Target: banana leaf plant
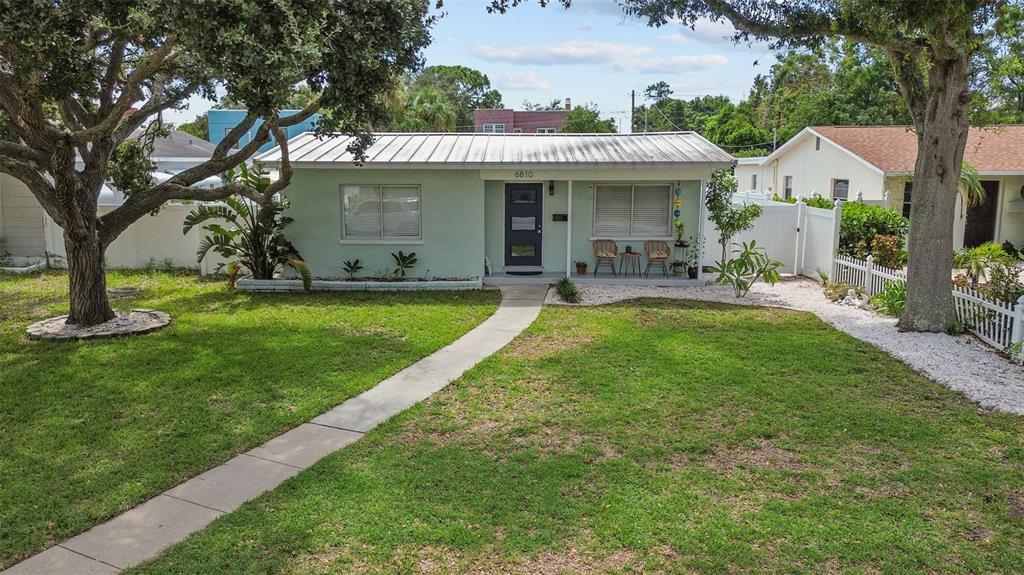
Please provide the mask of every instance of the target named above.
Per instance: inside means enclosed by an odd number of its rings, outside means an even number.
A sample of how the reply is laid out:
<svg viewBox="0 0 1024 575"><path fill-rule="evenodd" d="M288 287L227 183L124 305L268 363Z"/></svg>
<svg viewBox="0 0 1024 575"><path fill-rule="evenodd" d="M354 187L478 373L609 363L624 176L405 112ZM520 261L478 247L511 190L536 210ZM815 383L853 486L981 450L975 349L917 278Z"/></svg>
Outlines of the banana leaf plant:
<svg viewBox="0 0 1024 575"><path fill-rule="evenodd" d="M224 199L224 205L201 204L185 218L183 233L187 233L200 224L209 234L200 241L196 260L201 263L211 251L229 261L228 267L231 277L237 275L231 270L240 266L248 271L254 279L271 279L285 266L292 268L301 278L306 291L310 291L313 275L296 248L285 236L283 230L292 219L283 215L288 206L287 201L271 198L258 203L247 198L232 196ZM261 192L270 184L270 180L264 176L261 165L256 164L251 169L242 164L237 171L229 170L225 177L254 191L253 197L261 197Z"/></svg>

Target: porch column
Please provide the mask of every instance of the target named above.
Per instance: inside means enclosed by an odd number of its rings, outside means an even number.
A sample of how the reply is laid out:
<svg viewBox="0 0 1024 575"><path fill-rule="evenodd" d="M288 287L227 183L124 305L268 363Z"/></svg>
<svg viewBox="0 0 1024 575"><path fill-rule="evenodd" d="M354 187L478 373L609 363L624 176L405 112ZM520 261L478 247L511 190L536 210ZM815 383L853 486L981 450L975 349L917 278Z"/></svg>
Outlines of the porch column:
<svg viewBox="0 0 1024 575"><path fill-rule="evenodd" d="M698 280L704 280L703 263L703 256L706 248L705 221L706 219L705 212L706 180L701 180L698 197L699 198L698 223L698 255L697 259L698 267Z"/></svg>
<svg viewBox="0 0 1024 575"><path fill-rule="evenodd" d="M573 189L573 180L567 180L567 223L566 264L566 277L571 279L572 261L572 254L571 250L572 244L572 211Z"/></svg>

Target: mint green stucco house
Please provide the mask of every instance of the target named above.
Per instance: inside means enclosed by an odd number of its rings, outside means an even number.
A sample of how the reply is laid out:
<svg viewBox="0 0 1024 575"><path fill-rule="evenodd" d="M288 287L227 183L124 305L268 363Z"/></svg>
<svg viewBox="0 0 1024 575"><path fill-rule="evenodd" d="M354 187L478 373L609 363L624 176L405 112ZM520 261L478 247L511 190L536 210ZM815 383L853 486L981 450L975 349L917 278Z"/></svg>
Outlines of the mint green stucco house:
<svg viewBox="0 0 1024 575"><path fill-rule="evenodd" d="M319 138L308 132L289 141L290 161L294 171L291 184L285 191L294 223L286 230L317 278L343 278L342 260L361 259L365 276L384 275L393 271L392 251L415 252L419 260L411 276L423 278L482 279L520 273L541 273L545 278L571 274L576 260L594 265L592 242L596 239L614 239L622 250L628 245L639 252L648 238L672 241L676 208L689 236L703 236L702 189L713 170L732 166L736 159L694 132L647 134L450 134L380 133L359 165L347 149L353 140L342 135ZM280 164L280 151L272 150L259 159L272 168Z"/></svg>

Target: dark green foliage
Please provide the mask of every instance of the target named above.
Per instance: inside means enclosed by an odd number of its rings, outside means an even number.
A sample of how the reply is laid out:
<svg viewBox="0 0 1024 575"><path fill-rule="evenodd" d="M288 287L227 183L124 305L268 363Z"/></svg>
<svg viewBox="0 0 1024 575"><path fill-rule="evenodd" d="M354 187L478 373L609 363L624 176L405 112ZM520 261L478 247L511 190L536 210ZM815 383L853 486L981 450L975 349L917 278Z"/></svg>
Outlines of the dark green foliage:
<svg viewBox="0 0 1024 575"><path fill-rule="evenodd" d="M909 221L896 211L885 207L856 202L845 202L842 207L842 213L840 227L839 252L848 255L856 255L858 244L863 242L863 246L868 247L875 236L883 235L904 237L909 226Z"/></svg>
<svg viewBox="0 0 1024 575"><path fill-rule="evenodd" d="M995 263L990 267L987 281L983 289L984 293L991 298L1005 302L1014 303L1024 294L1024 282L1020 280L1021 268L1003 263Z"/></svg>
<svg viewBox="0 0 1024 575"><path fill-rule="evenodd" d="M407 272L413 268L418 261L415 252L411 252L406 254L400 250L396 253L390 253L393 259L396 267L393 273L399 278L403 279L407 276Z"/></svg>
<svg viewBox="0 0 1024 575"><path fill-rule="evenodd" d="M568 277L563 277L556 283L556 292L562 301L568 303L578 303L581 301L581 297L575 284Z"/></svg>
<svg viewBox="0 0 1024 575"><path fill-rule="evenodd" d="M343 262L342 270L348 275L349 279L354 279L356 274L364 268L358 258L354 260L347 260Z"/></svg>
<svg viewBox="0 0 1024 575"><path fill-rule="evenodd" d="M601 119L599 111L595 103L574 107L567 115L562 131L568 133L611 133L616 131L615 119Z"/></svg>
<svg viewBox="0 0 1024 575"><path fill-rule="evenodd" d="M202 204L185 218L183 233L187 233L197 225L216 220L225 223L207 223L202 228L211 234L201 240L197 254L197 261L201 262L211 251L248 270L254 279L272 279L283 266L291 267L299 274L307 291L311 288L312 274L295 247L284 235L284 228L293 220L283 215L288 205L286 201L273 198L261 204L239 197L229 197L223 200L225 205ZM237 172L232 170L227 173L227 178L257 192L270 183L262 171L262 165L256 164L251 169L242 164Z"/></svg>
<svg viewBox="0 0 1024 575"><path fill-rule="evenodd" d="M876 310L884 315L894 317L898 317L903 311L906 301L906 296L907 284L903 281L896 281L887 284L883 290L873 296L871 301Z"/></svg>

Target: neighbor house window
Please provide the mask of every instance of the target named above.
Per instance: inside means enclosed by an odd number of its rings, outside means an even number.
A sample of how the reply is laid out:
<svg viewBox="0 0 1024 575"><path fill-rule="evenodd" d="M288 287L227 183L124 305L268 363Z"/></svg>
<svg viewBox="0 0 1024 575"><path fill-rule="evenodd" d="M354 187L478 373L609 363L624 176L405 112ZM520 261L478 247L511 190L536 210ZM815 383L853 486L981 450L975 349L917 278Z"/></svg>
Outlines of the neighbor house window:
<svg viewBox="0 0 1024 575"><path fill-rule="evenodd" d="M816 137L815 144L815 149L816 151L820 150L821 137Z"/></svg>
<svg viewBox="0 0 1024 575"><path fill-rule="evenodd" d="M751 175L751 185L750 189L753 191L757 191L757 176L758 175L755 174Z"/></svg>
<svg viewBox="0 0 1024 575"><path fill-rule="evenodd" d="M844 201L848 201L849 191L849 180L845 179L832 179L832 200L838 199Z"/></svg>
<svg viewBox="0 0 1024 575"><path fill-rule="evenodd" d="M415 239L421 236L421 206L420 190L418 186L388 186L344 185L343 190L343 239Z"/></svg>
<svg viewBox="0 0 1024 575"><path fill-rule="evenodd" d="M549 134L553 134L557 132L556 128L538 128L535 133Z"/></svg>
<svg viewBox="0 0 1024 575"><path fill-rule="evenodd" d="M594 215L594 235L606 237L662 237L670 235L671 189L669 185L648 185L610 184L595 186Z"/></svg>
<svg viewBox="0 0 1024 575"><path fill-rule="evenodd" d="M908 218L910 217L911 204L913 181L907 181L904 185L904 193L903 200L902 213L903 217Z"/></svg>
<svg viewBox="0 0 1024 575"><path fill-rule="evenodd" d="M513 128L513 133L522 133L524 129L520 128Z"/></svg>
<svg viewBox="0 0 1024 575"><path fill-rule="evenodd" d="M788 199L793 196L793 176L784 176L784 198Z"/></svg>
<svg viewBox="0 0 1024 575"><path fill-rule="evenodd" d="M484 123L483 126L483 133L505 133L505 124L501 123Z"/></svg>

